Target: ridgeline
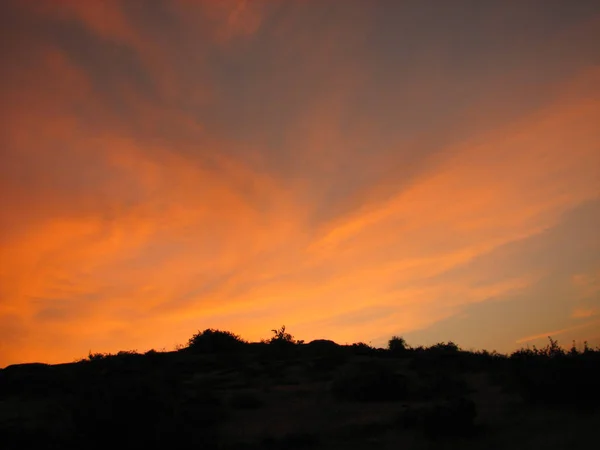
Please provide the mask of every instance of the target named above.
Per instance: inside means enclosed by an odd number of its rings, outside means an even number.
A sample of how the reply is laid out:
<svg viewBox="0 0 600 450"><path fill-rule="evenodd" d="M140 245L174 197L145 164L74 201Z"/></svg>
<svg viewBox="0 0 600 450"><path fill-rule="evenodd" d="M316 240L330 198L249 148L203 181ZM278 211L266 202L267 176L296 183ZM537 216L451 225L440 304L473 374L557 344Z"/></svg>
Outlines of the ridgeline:
<svg viewBox="0 0 600 450"><path fill-rule="evenodd" d="M600 348L564 349L551 339L547 347L520 350L508 355L484 351L464 351L452 342L411 349L401 337L392 337L386 349L374 348L366 344L339 345L330 340L298 341L284 328L273 330L273 338L252 344L231 332L207 329L192 336L186 346L176 351L120 352L116 354L91 353L84 359L72 363L49 365L40 363L13 365L0 370L0 444L3 450L32 448L57 449L155 448L182 449L385 449L412 448L579 449L596 442L600 411Z"/></svg>

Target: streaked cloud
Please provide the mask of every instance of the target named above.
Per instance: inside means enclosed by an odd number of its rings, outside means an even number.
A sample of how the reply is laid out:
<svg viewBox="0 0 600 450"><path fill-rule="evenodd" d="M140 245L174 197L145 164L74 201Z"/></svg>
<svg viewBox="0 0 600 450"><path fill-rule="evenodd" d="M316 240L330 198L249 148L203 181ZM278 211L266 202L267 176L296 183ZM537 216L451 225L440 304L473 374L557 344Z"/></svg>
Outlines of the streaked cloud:
<svg viewBox="0 0 600 450"><path fill-rule="evenodd" d="M599 320L595 320L576 326L559 330L550 331L548 332L536 335L525 337L517 340L516 343L521 344L539 340L543 338L543 339L547 339L549 337L556 337L565 333L568 332L580 329L598 326L600 322Z"/></svg>
<svg viewBox="0 0 600 450"><path fill-rule="evenodd" d="M159 348L183 342L200 327L226 328L256 340L283 323L302 339L329 338L342 342L367 341L382 345L391 334L404 334L412 344L452 339L467 347L493 347L506 352L551 330L565 338L592 339L599 304L600 244L597 229L600 224L600 47L600 10L589 2L527 8L514 4L485 5L475 10L462 2L430 9L425 4L337 2L190 1L134 3L113 0L99 3L46 1L4 2L0 21L5 65L0 82L0 366L25 360L64 361L95 351Z"/></svg>

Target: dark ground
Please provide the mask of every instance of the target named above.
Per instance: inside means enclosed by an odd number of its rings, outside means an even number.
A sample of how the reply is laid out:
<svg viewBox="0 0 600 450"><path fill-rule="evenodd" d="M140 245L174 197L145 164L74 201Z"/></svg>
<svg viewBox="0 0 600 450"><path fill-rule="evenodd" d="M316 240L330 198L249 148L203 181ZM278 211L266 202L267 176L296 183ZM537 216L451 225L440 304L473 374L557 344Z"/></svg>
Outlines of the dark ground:
<svg viewBox="0 0 600 450"><path fill-rule="evenodd" d="M498 354L463 352L451 343L416 349L392 346L391 350L374 349L366 345L340 346L330 341L296 342L290 337L256 344L241 343L232 338L221 340L203 333L190 340L190 347L176 352L120 353L116 355L96 354L76 363L52 365L38 364L12 365L0 371L0 447L4 449L45 448L120 448L269 449L475 449L584 449L597 444L600 413L598 406L600 387L600 350L563 352L553 341L544 349L517 352L509 357Z"/></svg>

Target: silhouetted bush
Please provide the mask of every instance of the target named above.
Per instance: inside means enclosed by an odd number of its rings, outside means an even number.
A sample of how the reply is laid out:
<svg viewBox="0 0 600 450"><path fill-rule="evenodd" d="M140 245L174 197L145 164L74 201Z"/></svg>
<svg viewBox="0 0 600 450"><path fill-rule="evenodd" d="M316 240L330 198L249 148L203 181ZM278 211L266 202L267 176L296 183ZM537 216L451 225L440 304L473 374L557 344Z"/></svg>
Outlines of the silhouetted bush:
<svg viewBox="0 0 600 450"><path fill-rule="evenodd" d="M130 361L135 359L139 359L145 355L143 355L138 353L134 350L129 350L127 351L120 351L116 354L96 352L94 353L89 351L87 358L82 358L75 361L77 363L96 362L105 361L103 362L109 361L113 362L118 361Z"/></svg>
<svg viewBox="0 0 600 450"><path fill-rule="evenodd" d="M341 371L337 375L332 381L331 388L333 395L340 400L361 401L367 402L374 401L393 401L407 398L408 392L408 384L405 376L395 373L393 369L387 366L380 364L370 363L353 366Z"/></svg>
<svg viewBox="0 0 600 450"><path fill-rule="evenodd" d="M193 335L189 340L186 349L187 350L194 353L207 353L232 352L240 350L246 343L241 337L231 332L212 329L207 329Z"/></svg>
<svg viewBox="0 0 600 450"><path fill-rule="evenodd" d="M411 356L410 367L418 371L430 371L434 370L441 371L451 371L453 372L462 371L467 367L468 361L469 353L461 350L457 345L452 342L442 342L427 348L419 347L411 350Z"/></svg>
<svg viewBox="0 0 600 450"><path fill-rule="evenodd" d="M510 357L517 388L524 399L530 402L551 406L570 407L585 409L595 409L599 407L600 393L600 352L592 350L586 345L581 353L573 346L568 353L559 346L557 341L549 337L550 343L543 348L521 349L514 352Z"/></svg>
<svg viewBox="0 0 600 450"><path fill-rule="evenodd" d="M105 359L109 357L111 355L108 353L100 353L102 352L92 353L90 350L87 360L90 361L97 361Z"/></svg>
<svg viewBox="0 0 600 450"><path fill-rule="evenodd" d="M296 340L294 336L287 332L284 324L281 328L271 330L273 334L272 338L260 341L267 346L264 349L263 356L270 359L288 359L293 358L299 355L301 350L300 347L304 344L304 340Z"/></svg>
<svg viewBox="0 0 600 450"><path fill-rule="evenodd" d="M302 340L296 340L290 333L286 332L286 328L284 324L280 329L275 329L271 330L274 335L270 339L264 342L273 345L291 345L302 344L305 342Z"/></svg>
<svg viewBox="0 0 600 450"><path fill-rule="evenodd" d="M357 355L368 356L373 355L376 353L376 349L369 345L363 342L357 342L359 343L354 343L349 346L349 348L352 354Z"/></svg>
<svg viewBox="0 0 600 450"><path fill-rule="evenodd" d="M454 354L459 353L460 349L458 345L451 341L445 342L438 343L428 348L427 351L429 352L441 354Z"/></svg>
<svg viewBox="0 0 600 450"><path fill-rule="evenodd" d="M393 336L388 342L388 350L394 355L404 355L407 353L408 347L406 342L404 338L399 336Z"/></svg>
<svg viewBox="0 0 600 450"><path fill-rule="evenodd" d="M534 345L532 349L526 348L519 349L511 354L511 359L523 361L532 360L538 360L546 358L557 358L564 357L567 353L559 346L558 341L554 340L548 336L550 343L539 349ZM578 353L576 348L573 348L571 354L576 356Z"/></svg>
<svg viewBox="0 0 600 450"><path fill-rule="evenodd" d="M478 350L480 351L462 352L461 353L462 364L466 370L477 372L485 370L492 370L496 371L501 370L508 358L506 355L501 354L494 350L490 352L486 350Z"/></svg>

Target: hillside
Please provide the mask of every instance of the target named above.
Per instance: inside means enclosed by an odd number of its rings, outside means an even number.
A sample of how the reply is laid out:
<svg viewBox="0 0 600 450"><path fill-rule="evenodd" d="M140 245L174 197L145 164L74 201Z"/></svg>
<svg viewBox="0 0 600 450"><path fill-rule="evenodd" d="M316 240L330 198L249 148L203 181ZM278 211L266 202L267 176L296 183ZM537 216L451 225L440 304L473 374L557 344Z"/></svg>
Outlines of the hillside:
<svg viewBox="0 0 600 450"><path fill-rule="evenodd" d="M596 442L599 419L600 349L564 350L554 340L544 349L522 350L509 356L495 353L463 351L451 342L425 348L408 348L401 338L392 338L388 349L376 349L362 343L344 346L323 339L306 343L296 340L281 328L270 341L249 344L233 334L209 329L192 337L186 348L172 352L121 352L115 355L91 354L82 361L58 365L34 364L13 365L0 370L0 436L3 449L40 448L119 448L282 449L512 448L579 449Z"/></svg>

